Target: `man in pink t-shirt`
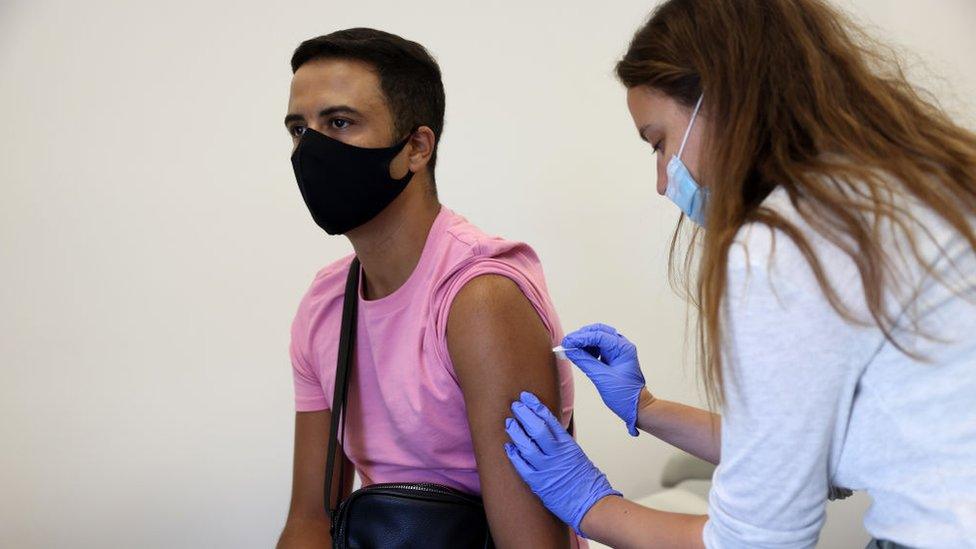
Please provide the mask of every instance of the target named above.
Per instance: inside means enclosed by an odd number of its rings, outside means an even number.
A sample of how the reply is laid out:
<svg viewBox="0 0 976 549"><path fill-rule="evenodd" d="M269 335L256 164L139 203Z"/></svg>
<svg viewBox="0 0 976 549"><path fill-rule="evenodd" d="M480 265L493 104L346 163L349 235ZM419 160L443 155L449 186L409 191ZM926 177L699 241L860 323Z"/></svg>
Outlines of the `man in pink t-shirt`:
<svg viewBox="0 0 976 549"><path fill-rule="evenodd" d="M566 547L578 544L570 530L547 511L518 476L506 456L504 421L522 390L535 393L569 425L572 413L573 387L569 363L556 360L551 350L564 336L548 293L540 262L530 246L487 235L438 202L434 178L436 149L443 126L444 94L438 66L421 45L372 29L349 29L303 42L292 57L293 79L285 123L295 145L292 161L300 191L314 221L328 233L347 236L361 264L356 341L347 405L343 466L355 468L364 485L389 482L433 482L482 496L494 542L498 547ZM292 325L290 353L293 368L296 409L294 476L290 511L278 547L328 547L330 522L323 506L323 486L345 280L352 254L320 269L301 301ZM351 491L351 474L349 484L340 488L340 499Z"/></svg>

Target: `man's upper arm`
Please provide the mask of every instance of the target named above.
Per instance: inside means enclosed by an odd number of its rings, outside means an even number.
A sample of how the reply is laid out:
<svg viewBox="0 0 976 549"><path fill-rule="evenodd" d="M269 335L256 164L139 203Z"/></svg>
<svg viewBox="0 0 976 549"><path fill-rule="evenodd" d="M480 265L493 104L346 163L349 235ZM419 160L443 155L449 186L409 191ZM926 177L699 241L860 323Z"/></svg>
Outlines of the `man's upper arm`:
<svg viewBox="0 0 976 549"><path fill-rule="evenodd" d="M448 350L465 399L468 420L472 435L484 500L495 543L500 547L522 546L545 547L569 546L569 529L548 512L514 470L503 449L507 438L504 428L504 419L511 416L510 405L523 390L533 392L556 413L561 409L556 363L551 350L551 337L536 310L514 282L500 275L482 275L471 280L459 292L452 303L447 325Z"/></svg>

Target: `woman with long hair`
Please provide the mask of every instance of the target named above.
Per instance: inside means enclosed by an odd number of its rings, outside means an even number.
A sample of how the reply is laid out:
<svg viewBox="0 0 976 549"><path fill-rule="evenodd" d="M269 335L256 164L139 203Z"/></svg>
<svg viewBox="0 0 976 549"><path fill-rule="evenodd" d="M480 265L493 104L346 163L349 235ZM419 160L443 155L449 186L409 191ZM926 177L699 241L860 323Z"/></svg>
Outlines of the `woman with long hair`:
<svg viewBox="0 0 976 549"><path fill-rule="evenodd" d="M874 547L961 547L976 544L976 159L976 135L957 124L928 97L907 82L894 55L853 26L845 16L821 0L670 0L661 4L635 36L616 70L640 136L657 153L658 191L675 202L684 213L672 240L671 275L683 281L697 313L698 361L711 412L655 398L646 387L634 346L609 325L589 325L563 340L566 357L582 369L633 436L642 430L716 465L706 517L646 509L620 497L544 405L528 392L512 405L507 452L514 466L547 507L581 534L615 547L814 547L824 522L827 500L852 490L865 490L874 502L864 519ZM686 248L682 227L685 216L693 222Z"/></svg>

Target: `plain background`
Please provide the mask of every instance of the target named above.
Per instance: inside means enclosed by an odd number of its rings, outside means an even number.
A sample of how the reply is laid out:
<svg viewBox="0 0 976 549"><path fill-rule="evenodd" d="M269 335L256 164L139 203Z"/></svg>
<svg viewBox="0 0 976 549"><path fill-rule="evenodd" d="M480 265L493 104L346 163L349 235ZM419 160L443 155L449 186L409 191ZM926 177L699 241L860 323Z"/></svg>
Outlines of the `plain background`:
<svg viewBox="0 0 976 549"><path fill-rule="evenodd" d="M650 388L661 397L697 404L700 396L684 351L686 307L667 285L665 261L677 209L656 195L652 151L638 140L611 67L654 4L650 0L501 2L417 1L54 2L0 1L0 547L269 547L284 522L290 487L293 415L287 330L299 299L317 269L350 250L345 238L328 238L313 224L296 188L289 161L290 143L283 126L293 49L303 39L351 26L376 26L422 42L439 59L447 92L447 123L437 172L442 201L486 230L532 243L544 262L553 298L568 330L593 321L611 322L638 343ZM864 0L844 3L874 34L908 51L910 71L970 128L976 126L976 4L969 0ZM577 378L577 418L583 447L622 492L636 498L657 490L661 465L674 451L648 436L631 439L584 377Z"/></svg>

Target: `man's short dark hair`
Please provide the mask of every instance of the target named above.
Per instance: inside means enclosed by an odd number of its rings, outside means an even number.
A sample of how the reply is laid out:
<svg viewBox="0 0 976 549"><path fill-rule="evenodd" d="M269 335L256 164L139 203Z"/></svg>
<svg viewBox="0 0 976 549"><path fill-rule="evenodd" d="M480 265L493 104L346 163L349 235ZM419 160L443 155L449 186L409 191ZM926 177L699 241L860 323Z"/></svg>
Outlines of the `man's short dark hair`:
<svg viewBox="0 0 976 549"><path fill-rule="evenodd" d="M440 140L444 125L445 97L439 66L426 49L417 43L387 32L366 28L355 28L338 31L301 42L290 60L293 73L308 61L328 58L351 59L364 62L372 66L378 74L381 89L393 116L395 133L400 136L419 126L429 126L435 135L435 148L429 162L432 177L436 159L436 147Z"/></svg>

